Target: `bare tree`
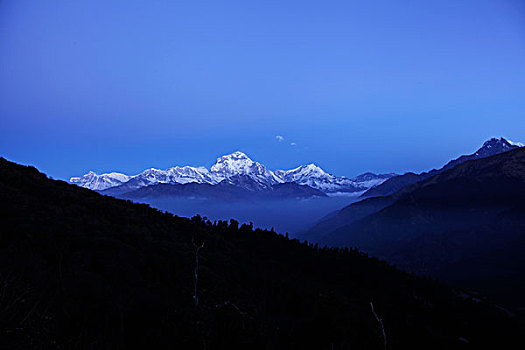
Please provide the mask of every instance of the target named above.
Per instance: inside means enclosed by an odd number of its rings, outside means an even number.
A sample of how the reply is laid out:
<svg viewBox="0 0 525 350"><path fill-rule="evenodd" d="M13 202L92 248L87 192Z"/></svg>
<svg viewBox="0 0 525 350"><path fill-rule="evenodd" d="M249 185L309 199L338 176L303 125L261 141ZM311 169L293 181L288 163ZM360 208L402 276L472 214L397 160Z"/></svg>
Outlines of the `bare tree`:
<svg viewBox="0 0 525 350"><path fill-rule="evenodd" d="M383 323L381 318L378 317L377 313L376 313L372 302L370 302L371 309L374 316L378 322L380 326L382 332L384 343L384 349L386 350L387 348L387 339L386 334Z"/></svg>
<svg viewBox="0 0 525 350"><path fill-rule="evenodd" d="M195 258L194 279L194 293L193 297L195 306L196 308L198 305L198 298L197 293L198 283L198 279L199 259L199 252L204 246L204 240L201 245L197 245L195 242L194 237L192 237L192 242L193 246L195 249Z"/></svg>

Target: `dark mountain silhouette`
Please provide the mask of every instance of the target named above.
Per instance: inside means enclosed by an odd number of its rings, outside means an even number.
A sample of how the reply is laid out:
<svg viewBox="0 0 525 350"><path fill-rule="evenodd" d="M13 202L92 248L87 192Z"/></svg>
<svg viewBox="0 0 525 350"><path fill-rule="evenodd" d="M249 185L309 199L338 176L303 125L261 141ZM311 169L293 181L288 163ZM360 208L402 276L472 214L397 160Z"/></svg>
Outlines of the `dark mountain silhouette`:
<svg viewBox="0 0 525 350"><path fill-rule="evenodd" d="M336 246L355 246L371 254L397 264L404 269L445 279L464 286L476 287L517 305L525 305L525 263L522 253L525 247L525 147L486 158L467 161L425 180L406 187L390 196L370 198L353 204L342 210L334 217L319 224L307 233L321 243Z"/></svg>
<svg viewBox="0 0 525 350"><path fill-rule="evenodd" d="M513 316L487 302L432 281L404 273L376 259L372 259L354 249L322 248L288 239L271 231L254 229L249 225L239 226L236 221L212 223L198 216L188 219L155 210L146 205L117 199L59 181L51 180L34 168L22 166L0 159L0 348L126 348L229 349L385 349L383 331L388 349L450 349L509 348L520 341L523 329ZM199 264L195 271L197 255Z"/></svg>
<svg viewBox="0 0 525 350"><path fill-rule="evenodd" d="M472 160L484 158L505 152L519 147L519 145L509 141L504 138L492 138L484 143L481 148L474 153L469 155L464 155L447 163L446 165L439 169L434 169L428 172L417 174L410 172L405 174L392 177L381 184L366 191L361 197L367 197L384 196L392 194L400 190L406 186L422 181L442 172L450 169L469 160Z"/></svg>

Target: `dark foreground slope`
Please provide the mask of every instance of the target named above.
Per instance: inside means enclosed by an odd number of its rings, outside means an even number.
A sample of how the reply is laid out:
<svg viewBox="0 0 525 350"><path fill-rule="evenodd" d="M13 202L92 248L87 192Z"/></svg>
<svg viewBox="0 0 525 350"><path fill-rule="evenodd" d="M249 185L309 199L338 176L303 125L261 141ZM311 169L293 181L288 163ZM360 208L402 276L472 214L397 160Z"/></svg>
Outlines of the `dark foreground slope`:
<svg viewBox="0 0 525 350"><path fill-rule="evenodd" d="M388 349L510 348L522 330L509 314L483 302L477 302L463 294L461 298L449 288L401 272L355 251L316 249L267 231L255 230L248 226L238 227L236 222L212 224L199 218L187 219L154 210L147 206L116 199L58 181L50 180L34 168L20 166L0 158L0 217L2 225L0 237L0 348L142 348L247 349L384 349L381 327L370 308L370 301L384 324ZM195 255L192 237L196 244L205 243L200 252L197 294L200 303L196 307L193 300Z"/></svg>
<svg viewBox="0 0 525 350"><path fill-rule="evenodd" d="M520 148L487 158L468 161L416 184L407 187L391 196L372 198L352 205L339 212L338 216L320 224L310 232L311 236L319 235L323 228L328 228L319 241L324 244L343 246L355 246L373 255L378 256L409 270L438 277L463 286L480 289L517 306L525 306L525 200L525 148Z"/></svg>

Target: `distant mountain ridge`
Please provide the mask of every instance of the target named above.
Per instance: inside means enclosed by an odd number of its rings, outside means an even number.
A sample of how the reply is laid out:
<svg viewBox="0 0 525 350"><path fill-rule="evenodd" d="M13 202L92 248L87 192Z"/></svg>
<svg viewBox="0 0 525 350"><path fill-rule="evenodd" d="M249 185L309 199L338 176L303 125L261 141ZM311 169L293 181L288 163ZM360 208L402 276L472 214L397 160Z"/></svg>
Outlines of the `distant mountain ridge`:
<svg viewBox="0 0 525 350"><path fill-rule="evenodd" d="M410 172L392 177L380 184L371 188L361 195L361 197L369 197L384 196L392 194L400 190L405 186L413 184L431 177L442 172L450 169L469 160L485 158L491 156L524 146L524 144L508 140L502 137L498 138L492 138L483 143L482 147L472 154L468 155L463 155L455 159L450 161L441 168L418 174Z"/></svg>
<svg viewBox="0 0 525 350"><path fill-rule="evenodd" d="M105 193L118 195L130 192L146 187L161 184L181 185L193 183L198 184L217 185L222 183L240 187L246 190L257 191L266 191L279 184L294 183L298 185L307 186L318 191L308 191L312 193L328 194L340 192L350 193L363 192L397 174L381 174L365 173L353 179L335 176L326 172L314 164L303 166L289 170L281 170L271 171L259 162L255 162L242 152L238 151L231 154L219 157L216 162L209 170L205 167L177 166L162 170L152 168L146 170L139 174L131 176L115 172L97 175L92 171L80 177L72 177L69 182L76 185ZM295 188L304 194L304 188Z"/></svg>

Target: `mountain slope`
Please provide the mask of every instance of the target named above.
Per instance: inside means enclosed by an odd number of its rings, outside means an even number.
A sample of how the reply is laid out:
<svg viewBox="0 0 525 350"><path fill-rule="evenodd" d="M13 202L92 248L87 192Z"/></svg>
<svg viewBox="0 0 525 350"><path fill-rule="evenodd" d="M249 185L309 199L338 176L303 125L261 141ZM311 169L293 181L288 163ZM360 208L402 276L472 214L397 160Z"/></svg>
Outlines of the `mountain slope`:
<svg viewBox="0 0 525 350"><path fill-rule="evenodd" d="M450 169L469 160L472 160L484 158L505 152L523 146L521 143L517 143L501 138L499 139L493 138L483 143L481 148L472 154L468 155L464 155L447 163L446 165L439 169L434 169L430 171L419 174L409 173L392 177L375 187L371 188L364 193L361 197L369 197L390 195L400 190L404 187L413 184L431 177L437 174Z"/></svg>
<svg viewBox="0 0 525 350"><path fill-rule="evenodd" d="M293 183L281 183L262 188L250 188L245 184L251 180L245 180L244 186L238 186L234 184L226 182L222 182L216 185L189 183L181 185L179 184L158 184L140 188L121 195L119 197L130 199L139 199L144 200L149 198L178 197L192 197L197 198L229 200L254 199L306 198L315 197L327 197L325 193L310 187ZM242 181L243 177L239 177L238 181Z"/></svg>
<svg viewBox="0 0 525 350"><path fill-rule="evenodd" d="M146 348L273 349L384 349L381 327L371 310L370 301L383 323L390 349L421 349L508 348L518 339L523 328L503 311L483 301L476 302L466 294L458 294L440 284L408 275L355 251L310 247L268 231L254 230L249 226L223 222L213 224L196 217L190 220L154 210L147 206L100 195L92 191L49 179L34 168L21 166L0 159L0 277L2 281L0 312L0 347L5 348ZM194 271L196 250L192 242L200 246L197 295L198 305L195 298Z"/></svg>
<svg viewBox="0 0 525 350"><path fill-rule="evenodd" d="M396 200L391 196L385 196L383 197L375 197L367 198L359 202L353 203L342 209L321 220L307 231L300 236L300 238L315 242L323 240L326 236L334 230L366 217L381 210L394 202Z"/></svg>
<svg viewBox="0 0 525 350"><path fill-rule="evenodd" d="M483 256L489 265L491 257L505 255L507 251L514 256L517 246L521 252L525 249L525 148L519 148L487 158L467 161L428 179L406 187L392 196L371 198L348 207L347 211L354 213L354 217L340 215L334 224L334 218L323 226L330 227L318 241L324 244L354 246L412 271L457 281L472 280L471 286L490 285L489 277L480 271L464 268L462 275L451 267ZM505 289L515 297L514 302L525 306L525 266L522 259L506 259L506 265L500 261L501 273L513 271L505 283L513 287ZM370 211L359 217L355 208L366 208L366 202L380 201L387 205ZM474 281L474 274L481 280ZM309 234L320 234L316 231Z"/></svg>

